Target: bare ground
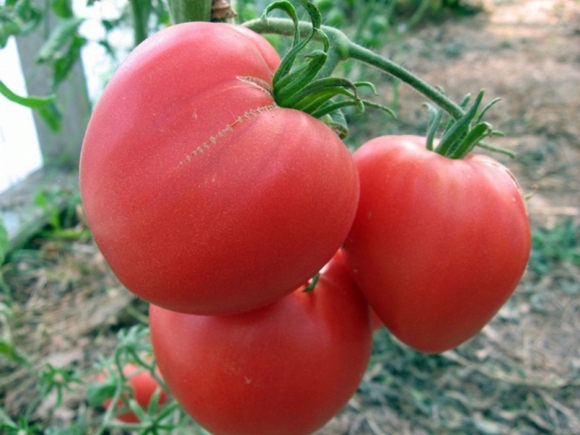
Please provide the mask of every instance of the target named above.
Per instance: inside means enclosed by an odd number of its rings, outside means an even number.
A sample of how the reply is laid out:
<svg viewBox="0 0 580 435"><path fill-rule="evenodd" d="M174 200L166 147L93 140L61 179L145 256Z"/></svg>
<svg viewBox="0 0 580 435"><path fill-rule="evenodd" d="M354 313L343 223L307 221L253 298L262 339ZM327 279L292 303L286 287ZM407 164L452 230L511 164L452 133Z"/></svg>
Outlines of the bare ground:
<svg viewBox="0 0 580 435"><path fill-rule="evenodd" d="M416 353L394 341L384 329L377 333L372 363L358 392L347 408L318 434L551 434L574 435L580 433L580 269L569 261L548 264L550 273L529 270L514 296L482 333L465 345L442 355L429 356ZM469 92L474 94L484 87L487 100L500 96L503 100L490 113L489 121L507 134L493 143L517 152L515 160L499 157L517 176L525 192L532 195L529 201L530 218L535 228L558 225L566 218L580 221L580 3L572 0L528 0L504 2L489 0L484 13L435 25L428 25L406 37L385 53L458 99ZM109 354L115 345L114 330L138 322L145 308L116 281L89 237L70 241L33 241L29 249L18 252L3 269L15 297L14 314L10 327L16 345L37 369L44 360L57 365L90 366L100 354ZM0 406L14 418L32 400L37 379L17 364L0 360ZM420 133L426 127L422 96L403 86L396 100L399 119L394 131ZM84 392L78 389L68 393L63 407L54 410L54 397L43 403L36 417L48 423L65 425L86 409ZM391 85L384 85L380 92L392 103L395 94ZM376 133L381 122L368 128Z"/></svg>

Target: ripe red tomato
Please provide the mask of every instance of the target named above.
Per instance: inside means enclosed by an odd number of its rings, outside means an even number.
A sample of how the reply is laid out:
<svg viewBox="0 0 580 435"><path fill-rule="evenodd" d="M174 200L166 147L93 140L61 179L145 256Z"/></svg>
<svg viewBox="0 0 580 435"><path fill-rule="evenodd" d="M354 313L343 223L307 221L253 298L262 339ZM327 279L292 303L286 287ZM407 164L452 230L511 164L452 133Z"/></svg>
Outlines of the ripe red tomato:
<svg viewBox="0 0 580 435"><path fill-rule="evenodd" d="M127 384L133 388L133 398L142 408L146 408L149 404L153 395L158 388L161 388L157 382L148 371L133 364L128 364L123 369L123 373L127 378ZM127 412L116 416L117 419L128 423L139 423L139 418L132 412ZM158 406L164 404L167 400L167 393L163 390L161 390L158 402ZM111 399L106 399L103 404L106 409L111 405ZM116 406L128 406L121 398ZM106 375L100 374L98 379L104 380Z"/></svg>
<svg viewBox="0 0 580 435"><path fill-rule="evenodd" d="M198 314L229 314L264 306L291 292L318 271L329 260L345 238L355 216L358 199L358 177L350 153L335 133L324 123L300 111L278 107L270 93L273 71L281 61L273 48L261 36L239 26L198 22L175 25L160 31L136 48L115 74L96 105L85 136L80 163L80 187L86 215L95 240L114 273L127 288L149 302L176 311Z"/></svg>
<svg viewBox="0 0 580 435"><path fill-rule="evenodd" d="M251 312L227 316L198 316L174 312L150 305L150 327L153 346L159 368L171 392L186 411L200 424L215 435L307 435L321 427L344 407L357 388L366 369L371 352L372 334L368 305L354 284L339 252L323 270L313 292L304 292L304 286L271 305Z"/></svg>
<svg viewBox="0 0 580 435"><path fill-rule="evenodd" d="M491 158L483 155L470 155L462 160L453 160L426 149L424 138L411 136L385 136L370 140L353 154L358 169L361 185L360 202L354 224L345 243L344 253L355 280L372 307L390 331L404 343L422 352L437 353L457 346L475 335L495 314L512 293L523 275L530 254L531 235L525 204L514 176L503 166Z"/></svg>

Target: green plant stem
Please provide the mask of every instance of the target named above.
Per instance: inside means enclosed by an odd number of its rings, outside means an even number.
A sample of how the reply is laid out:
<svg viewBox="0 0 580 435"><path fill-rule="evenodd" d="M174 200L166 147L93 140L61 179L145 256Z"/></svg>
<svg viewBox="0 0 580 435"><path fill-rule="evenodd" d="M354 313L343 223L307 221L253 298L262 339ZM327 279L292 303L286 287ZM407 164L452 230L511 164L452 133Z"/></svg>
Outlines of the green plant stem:
<svg viewBox="0 0 580 435"><path fill-rule="evenodd" d="M423 17L427 11L431 3L431 0L421 0L419 6L413 14L405 24L405 31L409 31L411 29L416 26Z"/></svg>
<svg viewBox="0 0 580 435"><path fill-rule="evenodd" d="M151 0L130 0L132 10L133 18L134 47L136 46L146 39L148 36L148 21L151 9Z"/></svg>
<svg viewBox="0 0 580 435"><path fill-rule="evenodd" d="M110 405L107 409L103 418L102 423L96 435L103 435L113 420L113 416L117 406L117 404L122 395L124 382L124 376L121 376L120 381L116 386L115 392L111 400ZM114 361L118 373L123 374L123 366L120 359L119 352L115 353Z"/></svg>
<svg viewBox="0 0 580 435"><path fill-rule="evenodd" d="M372 66L385 73L393 76L410 86L436 104L456 119L461 118L465 113L461 107L444 95L441 91L430 85L412 73L396 63L352 42L343 32L333 27L321 26L321 30L326 34L330 42L327 61L319 73L319 77L329 76L339 63L348 59L353 59ZM294 35L294 24L290 19L272 18L265 20L257 19L246 22L243 25L258 33L269 33L290 36ZM306 22L299 22L299 32L304 36L311 32L311 24Z"/></svg>
<svg viewBox="0 0 580 435"><path fill-rule="evenodd" d="M40 403L42 402L43 398L41 394L38 394L35 398L28 406L25 412L24 418L27 420L31 419L32 415Z"/></svg>
<svg viewBox="0 0 580 435"><path fill-rule="evenodd" d="M211 21L212 4L212 0L168 0L168 5L172 21L176 24L185 22L196 21Z"/></svg>

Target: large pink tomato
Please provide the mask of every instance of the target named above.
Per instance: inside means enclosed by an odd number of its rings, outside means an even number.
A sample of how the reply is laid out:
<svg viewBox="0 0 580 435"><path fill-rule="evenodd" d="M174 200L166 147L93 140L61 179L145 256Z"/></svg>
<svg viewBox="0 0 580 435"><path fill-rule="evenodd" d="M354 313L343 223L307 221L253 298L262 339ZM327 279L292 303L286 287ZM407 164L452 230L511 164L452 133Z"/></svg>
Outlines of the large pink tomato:
<svg viewBox="0 0 580 435"><path fill-rule="evenodd" d="M174 312L150 305L150 327L153 346L158 366L171 392L186 411L200 424L215 435L309 435L322 426L344 407L359 385L369 360L372 342L372 332L368 305L354 284L342 256L339 252L322 272L314 290L304 293L304 286L269 306L250 312L227 316L199 316Z"/></svg>
<svg viewBox="0 0 580 435"><path fill-rule="evenodd" d="M422 352L437 353L455 347L475 335L495 314L513 292L524 272L530 252L530 227L523 198L514 176L494 159L481 155L470 155L462 160L453 160L426 149L424 138L412 136L383 136L367 142L354 153L361 184L360 202L356 218L345 244L344 253L358 286L387 328L404 343Z"/></svg>
<svg viewBox="0 0 580 435"><path fill-rule="evenodd" d="M273 72L281 60L273 48L259 35L239 26L211 23L183 23L158 32L135 49L111 79L94 110L84 140L80 164L80 187L87 218L96 243L116 275L127 288L149 302L169 309L198 314L219 314L239 312L267 305L303 283L331 258L346 236L355 215L358 198L358 177L350 153L335 133L324 123L302 112L277 106L270 92Z"/></svg>

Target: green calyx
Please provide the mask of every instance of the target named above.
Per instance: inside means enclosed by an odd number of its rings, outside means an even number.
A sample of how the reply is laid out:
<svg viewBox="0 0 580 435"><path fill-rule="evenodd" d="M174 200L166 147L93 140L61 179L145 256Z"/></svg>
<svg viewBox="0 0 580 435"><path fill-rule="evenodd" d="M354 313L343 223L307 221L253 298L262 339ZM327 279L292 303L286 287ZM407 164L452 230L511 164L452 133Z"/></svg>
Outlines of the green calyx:
<svg viewBox="0 0 580 435"><path fill-rule="evenodd" d="M478 94L473 103L466 111L464 115L458 119L453 119L447 123L441 138L437 146L434 146L434 142L435 136L440 126L443 115L443 111L427 103L426 105L429 111L429 125L427 135L427 149L431 150L443 156L453 159L460 159L465 157L477 146L496 152L502 153L514 157L513 153L507 150L491 146L482 141L486 138L493 136L503 136L502 132L492 128L491 124L483 121L483 116L500 99L495 99L479 110L485 92L482 89ZM460 105L465 110L472 96L468 95L462 101Z"/></svg>
<svg viewBox="0 0 580 435"><path fill-rule="evenodd" d="M360 98L357 90L361 87L370 87L376 95L376 90L372 84L367 82L359 82L355 83L343 78L332 77L322 74L323 69L328 59L328 52L330 45L329 37L321 30L322 17L317 7L310 0L300 0L301 5L305 8L310 18L311 28L304 38L301 38L300 23L294 6L288 0L280 0L269 5L264 12L261 19L267 22L267 14L274 10L282 10L292 19L294 26L294 36L291 48L282 61L273 78L273 87L272 94L277 104L282 107L296 109L309 114L325 122L342 138L348 136L348 127L340 109L347 107L356 107L359 111L364 112L366 106L380 109L394 117L394 113L389 108ZM297 67L293 68L296 61L315 36L323 45L322 49L316 49L302 56L303 62Z"/></svg>
<svg viewBox="0 0 580 435"><path fill-rule="evenodd" d="M317 284L320 277L320 273L317 273L310 281L303 291L304 293L308 293L312 292L315 288Z"/></svg>

